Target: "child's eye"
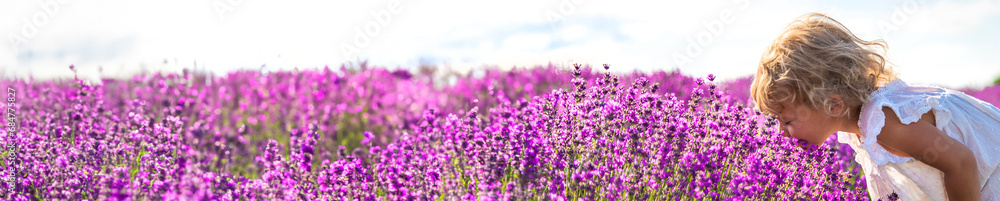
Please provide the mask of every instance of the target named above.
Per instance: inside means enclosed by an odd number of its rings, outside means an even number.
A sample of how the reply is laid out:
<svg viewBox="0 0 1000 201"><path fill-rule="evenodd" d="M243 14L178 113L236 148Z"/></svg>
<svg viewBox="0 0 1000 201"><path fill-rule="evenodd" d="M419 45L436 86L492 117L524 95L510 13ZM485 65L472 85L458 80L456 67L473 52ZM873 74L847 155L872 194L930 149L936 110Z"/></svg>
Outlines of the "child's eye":
<svg viewBox="0 0 1000 201"><path fill-rule="evenodd" d="M789 121L785 121L785 125L790 125L790 121L791 123L790 119Z"/></svg>

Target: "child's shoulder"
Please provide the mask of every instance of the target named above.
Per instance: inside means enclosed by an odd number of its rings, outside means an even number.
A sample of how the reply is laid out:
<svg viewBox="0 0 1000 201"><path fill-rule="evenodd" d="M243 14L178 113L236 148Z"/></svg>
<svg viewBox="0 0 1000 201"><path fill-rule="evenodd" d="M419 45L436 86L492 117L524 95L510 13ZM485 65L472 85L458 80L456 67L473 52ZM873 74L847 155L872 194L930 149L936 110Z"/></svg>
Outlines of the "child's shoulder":
<svg viewBox="0 0 1000 201"><path fill-rule="evenodd" d="M935 117L933 112L929 111L919 115L920 118L916 121L907 123L900 119L892 108L886 107L882 107L880 112L885 116L883 125L876 135L877 143L888 152L899 157L908 157L920 160L925 154L921 152L932 146L943 143L950 144L956 143L942 131L936 128Z"/></svg>
<svg viewBox="0 0 1000 201"><path fill-rule="evenodd" d="M898 135L910 132L914 129L923 129L938 130L936 128L935 115L931 110L919 115L920 118L913 122L905 122L901 119L899 117L894 109L883 105L880 112L884 115L883 125L878 134L878 140L881 142L883 138L902 137L906 137L904 136Z"/></svg>
<svg viewBox="0 0 1000 201"><path fill-rule="evenodd" d="M932 86L916 84L909 84L899 79L896 79L887 83L871 94L868 102L862 106L859 122L862 144L871 145L878 144L887 151L886 155L890 154L899 157L886 156L880 157L892 162L897 162L905 160L912 155L907 153L900 147L889 145L904 141L915 140L913 135L908 134L917 131L936 131L936 118L931 105L936 103L932 101L943 94L947 93L947 89ZM937 136L939 133L929 133L928 136Z"/></svg>

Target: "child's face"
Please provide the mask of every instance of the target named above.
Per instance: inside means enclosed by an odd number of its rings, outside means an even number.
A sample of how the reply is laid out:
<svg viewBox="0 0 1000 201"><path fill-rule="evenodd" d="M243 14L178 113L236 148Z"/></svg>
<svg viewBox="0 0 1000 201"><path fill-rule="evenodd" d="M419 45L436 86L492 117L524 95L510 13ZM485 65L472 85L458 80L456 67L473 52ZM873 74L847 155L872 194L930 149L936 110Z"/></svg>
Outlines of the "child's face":
<svg viewBox="0 0 1000 201"><path fill-rule="evenodd" d="M784 135L807 141L807 143L817 145L824 143L829 136L837 132L838 128L837 122L834 117L829 115L825 112L818 111L805 104L799 103L793 103L787 102L782 104L783 108L777 115L779 120L781 130L784 131Z"/></svg>

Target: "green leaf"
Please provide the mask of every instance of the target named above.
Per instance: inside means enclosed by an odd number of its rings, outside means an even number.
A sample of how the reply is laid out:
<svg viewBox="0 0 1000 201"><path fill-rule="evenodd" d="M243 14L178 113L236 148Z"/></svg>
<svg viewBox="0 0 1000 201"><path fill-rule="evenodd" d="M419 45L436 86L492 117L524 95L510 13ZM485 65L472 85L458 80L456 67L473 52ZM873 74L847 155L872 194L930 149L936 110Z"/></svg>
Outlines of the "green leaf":
<svg viewBox="0 0 1000 201"><path fill-rule="evenodd" d="M130 175L130 180L128 181L134 181L134 177L137 173L139 171L139 167L141 162L141 157L147 153L145 149L145 147L141 147L140 152L136 157L134 161L135 161L135 165L131 167L129 171Z"/></svg>

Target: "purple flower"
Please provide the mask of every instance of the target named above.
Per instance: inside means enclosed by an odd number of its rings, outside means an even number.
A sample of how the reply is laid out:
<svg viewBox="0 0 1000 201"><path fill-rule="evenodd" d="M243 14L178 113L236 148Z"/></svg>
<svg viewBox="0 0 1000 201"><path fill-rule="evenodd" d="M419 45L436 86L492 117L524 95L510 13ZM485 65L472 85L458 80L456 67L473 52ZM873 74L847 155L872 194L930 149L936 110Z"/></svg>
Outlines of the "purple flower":
<svg viewBox="0 0 1000 201"><path fill-rule="evenodd" d="M432 73L388 70L361 63L355 68L266 72L238 70L219 77L197 72L144 74L126 80L107 79L92 84L79 80L66 81L0 80L0 84L19 90L16 104L18 130L1 142L19 149L13 156L19 168L14 199L80 200L84 199L215 200L397 200L464 199L508 200L685 199L708 198L715 200L850 200L867 199L864 180L850 150L832 138L819 147L800 147L796 141L781 136L774 123L747 106L747 77L718 85L671 72L612 74L607 63L603 72L576 64L570 73L555 65L527 69L486 70L480 75L456 75L455 84L441 86ZM0 120L6 126L8 117Z"/></svg>
<svg viewBox="0 0 1000 201"><path fill-rule="evenodd" d="M366 131L362 134L364 135L364 139L360 141L360 144L364 145L368 145L373 137L372 133L367 131Z"/></svg>

